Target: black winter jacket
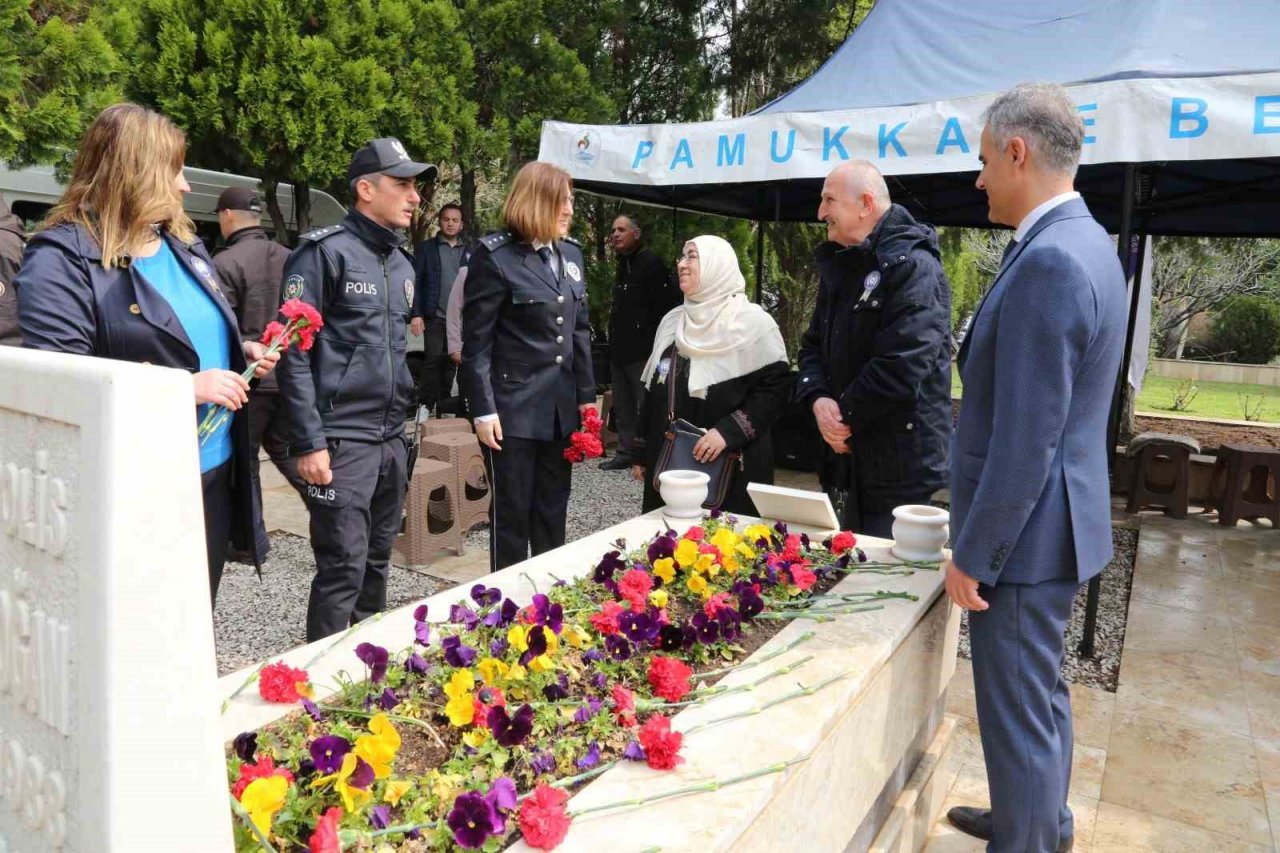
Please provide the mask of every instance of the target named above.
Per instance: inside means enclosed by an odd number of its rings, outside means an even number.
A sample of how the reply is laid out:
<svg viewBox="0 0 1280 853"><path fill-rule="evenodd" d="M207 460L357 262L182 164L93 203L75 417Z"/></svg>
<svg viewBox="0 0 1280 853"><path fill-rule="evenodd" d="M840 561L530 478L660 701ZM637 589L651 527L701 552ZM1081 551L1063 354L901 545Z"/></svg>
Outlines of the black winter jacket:
<svg viewBox="0 0 1280 853"><path fill-rule="evenodd" d="M950 288L941 263L935 232L895 203L864 242L847 248L831 242L822 244L814 254L821 282L815 313L800 346L797 398L808 406L821 395L835 398L852 433L848 442L853 454L840 456L825 447L821 478L825 488L855 489L861 511L884 512L906 501L917 501L947 483L951 425Z"/></svg>
<svg viewBox="0 0 1280 853"><path fill-rule="evenodd" d="M414 269L400 235L351 210L342 223L305 234L286 263L283 299L299 298L318 308L325 322L310 353L293 346L285 352L278 369L280 390L290 416L289 454L296 455L324 449L332 438L378 443L402 435L413 392L413 381L406 363L406 328L414 295Z"/></svg>
<svg viewBox="0 0 1280 853"><path fill-rule="evenodd" d="M676 283L671 266L665 263L652 251L641 247L630 255L620 255L616 260L616 272L609 326L610 360L616 364L623 365L647 361L653 347L657 328L662 318L684 300Z"/></svg>
<svg viewBox="0 0 1280 853"><path fill-rule="evenodd" d="M290 252L288 248L271 239L261 226L253 226L236 231L229 237L225 246L214 254L214 263L224 287L224 292L239 321L241 338L246 341L259 341L268 323L275 320L279 312L283 271ZM277 390L275 371L258 381L257 390L272 392Z"/></svg>
<svg viewBox="0 0 1280 853"><path fill-rule="evenodd" d="M22 340L19 329L17 292L13 285L20 266L25 244L22 224L16 215L12 214L4 201L0 198L0 345L21 346Z"/></svg>

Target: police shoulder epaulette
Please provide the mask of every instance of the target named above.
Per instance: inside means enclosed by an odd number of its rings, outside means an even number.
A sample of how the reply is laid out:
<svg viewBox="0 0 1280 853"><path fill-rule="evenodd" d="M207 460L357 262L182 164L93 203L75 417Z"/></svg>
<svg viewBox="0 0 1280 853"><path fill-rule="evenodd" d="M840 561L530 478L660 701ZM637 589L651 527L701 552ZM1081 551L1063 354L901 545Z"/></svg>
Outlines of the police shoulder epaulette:
<svg viewBox="0 0 1280 853"><path fill-rule="evenodd" d="M561 238L565 242L567 242L581 248L582 244L577 240L570 236L566 236Z"/></svg>
<svg viewBox="0 0 1280 853"><path fill-rule="evenodd" d="M493 251L508 243L513 239L513 235L508 231L495 232L484 236L479 240L489 251Z"/></svg>
<svg viewBox="0 0 1280 853"><path fill-rule="evenodd" d="M298 240L303 240L317 242L327 238L343 230L343 224L336 224L313 230L300 236Z"/></svg>

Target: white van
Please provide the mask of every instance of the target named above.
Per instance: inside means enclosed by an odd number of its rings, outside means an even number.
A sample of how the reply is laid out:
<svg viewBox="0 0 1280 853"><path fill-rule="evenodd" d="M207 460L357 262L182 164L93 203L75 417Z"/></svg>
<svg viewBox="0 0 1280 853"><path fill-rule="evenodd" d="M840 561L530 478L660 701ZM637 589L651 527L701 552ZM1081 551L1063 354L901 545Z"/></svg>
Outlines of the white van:
<svg viewBox="0 0 1280 853"><path fill-rule="evenodd" d="M0 194L29 230L34 230L63 193L65 186L57 180L52 166L39 165L12 171L0 165ZM259 181L251 177L185 166L184 175L192 189L184 198L184 208L196 225L198 233L212 251L219 237L218 222L214 209L218 196L228 187L241 186L256 190ZM347 212L334 197L321 191L311 189L311 227L316 228L338 223ZM288 228L290 245L296 240L297 228L292 185L280 184L278 190L278 197ZM264 212L263 225L272 231L271 217Z"/></svg>

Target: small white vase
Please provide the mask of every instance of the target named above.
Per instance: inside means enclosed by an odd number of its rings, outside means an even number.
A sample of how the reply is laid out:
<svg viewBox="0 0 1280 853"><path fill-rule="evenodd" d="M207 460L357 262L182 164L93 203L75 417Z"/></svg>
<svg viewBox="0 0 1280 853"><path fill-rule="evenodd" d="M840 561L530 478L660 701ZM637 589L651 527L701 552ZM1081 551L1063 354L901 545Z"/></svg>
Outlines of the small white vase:
<svg viewBox="0 0 1280 853"><path fill-rule="evenodd" d="M702 514L702 504L707 500L709 475L704 472L688 470L670 470L658 474L660 494L664 502L663 515L675 518L700 518Z"/></svg>
<svg viewBox="0 0 1280 853"><path fill-rule="evenodd" d="M949 536L949 513L942 509L925 505L903 505L892 510L895 520L892 528L894 543L891 550L897 558L906 561L918 561L939 562L944 559L944 548Z"/></svg>

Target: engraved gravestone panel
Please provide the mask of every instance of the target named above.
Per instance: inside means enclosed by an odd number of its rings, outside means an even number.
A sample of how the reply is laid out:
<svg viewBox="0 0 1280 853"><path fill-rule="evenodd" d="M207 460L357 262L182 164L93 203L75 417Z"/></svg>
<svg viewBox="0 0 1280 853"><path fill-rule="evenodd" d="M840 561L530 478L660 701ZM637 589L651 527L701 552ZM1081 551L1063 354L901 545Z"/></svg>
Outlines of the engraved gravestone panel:
<svg viewBox="0 0 1280 853"><path fill-rule="evenodd" d="M231 850L232 842L222 753L191 384L184 372L104 360L0 348L0 524L0 853L47 851Z"/></svg>

